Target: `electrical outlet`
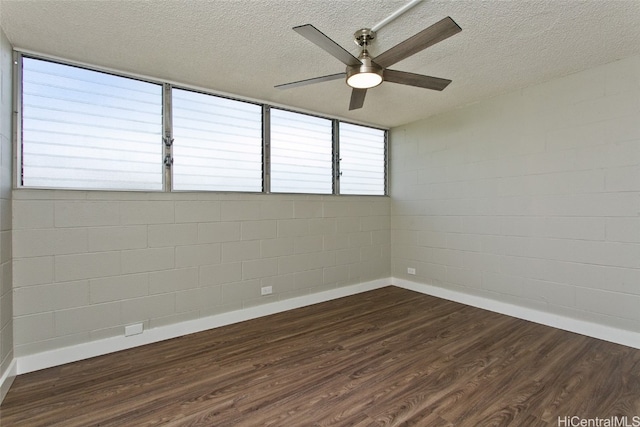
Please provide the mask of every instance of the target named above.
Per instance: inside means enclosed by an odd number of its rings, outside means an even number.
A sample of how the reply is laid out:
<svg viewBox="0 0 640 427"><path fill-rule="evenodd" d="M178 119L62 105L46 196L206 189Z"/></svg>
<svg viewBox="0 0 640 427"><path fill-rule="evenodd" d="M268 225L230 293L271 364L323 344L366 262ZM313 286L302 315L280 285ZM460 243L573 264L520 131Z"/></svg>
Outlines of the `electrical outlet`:
<svg viewBox="0 0 640 427"><path fill-rule="evenodd" d="M143 323L138 323L131 325L125 326L125 336L130 336L140 334L143 332Z"/></svg>
<svg viewBox="0 0 640 427"><path fill-rule="evenodd" d="M415 275L416 273L416 269L414 268L409 267L408 269L407 267L407 274L411 275Z"/></svg>
<svg viewBox="0 0 640 427"><path fill-rule="evenodd" d="M261 288L261 294L262 296L269 295L273 293L273 289L272 286L266 286Z"/></svg>

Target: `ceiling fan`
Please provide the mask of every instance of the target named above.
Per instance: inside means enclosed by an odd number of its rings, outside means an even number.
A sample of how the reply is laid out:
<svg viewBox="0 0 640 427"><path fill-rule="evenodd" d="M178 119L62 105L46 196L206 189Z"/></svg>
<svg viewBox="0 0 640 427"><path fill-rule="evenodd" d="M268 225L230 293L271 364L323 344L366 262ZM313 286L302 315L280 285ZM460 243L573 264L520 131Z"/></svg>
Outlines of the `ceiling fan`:
<svg viewBox="0 0 640 427"><path fill-rule="evenodd" d="M451 80L389 69L388 67L422 50L448 38L462 30L450 17L447 17L375 57L371 57L367 49L371 41L375 39L376 34L373 30L366 28L356 31L354 35L356 44L362 47L361 53L357 58L323 33L310 24L295 27L292 29L348 66L344 72L274 86L280 89L285 89L334 80L346 77L346 84L353 88L349 106L349 110L360 109L363 105L367 90L376 86L385 81L418 87L441 91L450 84Z"/></svg>

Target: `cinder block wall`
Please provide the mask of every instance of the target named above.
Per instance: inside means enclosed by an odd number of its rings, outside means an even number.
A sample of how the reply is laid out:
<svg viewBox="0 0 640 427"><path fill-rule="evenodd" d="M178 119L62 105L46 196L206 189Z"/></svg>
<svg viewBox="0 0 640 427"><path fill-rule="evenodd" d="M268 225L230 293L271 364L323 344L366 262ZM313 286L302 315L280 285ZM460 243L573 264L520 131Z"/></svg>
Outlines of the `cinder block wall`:
<svg viewBox="0 0 640 427"><path fill-rule="evenodd" d="M145 193L38 190L14 190L13 223L15 354L20 356L124 334L124 325L143 322L146 329L156 327L390 276L389 197L373 197L199 193ZM273 295L260 296L261 286L273 286Z"/></svg>
<svg viewBox="0 0 640 427"><path fill-rule="evenodd" d="M12 216L11 211L12 177L12 119L13 115L12 92L12 77L13 73L12 48L4 32L0 29L0 169L0 378L6 373L13 359L13 312L12 289ZM7 383L0 385L0 401L8 388Z"/></svg>
<svg viewBox="0 0 640 427"><path fill-rule="evenodd" d="M395 277L445 288L635 331L640 331L640 132L640 57L635 56L504 95L425 120L393 129L391 133L392 272ZM416 268L416 276L407 274L407 267Z"/></svg>

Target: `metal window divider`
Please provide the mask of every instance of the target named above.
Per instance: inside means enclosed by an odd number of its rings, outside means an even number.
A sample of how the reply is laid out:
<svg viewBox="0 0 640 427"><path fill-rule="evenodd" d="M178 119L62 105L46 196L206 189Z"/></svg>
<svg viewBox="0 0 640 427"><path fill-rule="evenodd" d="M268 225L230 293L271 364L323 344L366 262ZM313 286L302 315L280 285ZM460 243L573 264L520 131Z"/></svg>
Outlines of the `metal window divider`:
<svg viewBox="0 0 640 427"><path fill-rule="evenodd" d="M13 177L14 187L22 187L24 183L22 152L23 149L22 140L22 54L15 51L13 53L13 70L14 74L12 90L13 106L13 114L12 118L13 130L12 139L13 137L13 169L12 173Z"/></svg>
<svg viewBox="0 0 640 427"><path fill-rule="evenodd" d="M263 158L262 164L263 166L263 185L262 192L268 195L271 191L271 179L270 181L271 173L271 154L270 150L271 146L271 132L270 107L267 105L262 105L262 126Z"/></svg>
<svg viewBox="0 0 640 427"><path fill-rule="evenodd" d="M340 120L334 119L332 121L332 140L333 162L332 169L333 167L333 195L340 195L340 178L342 173L340 169L340 157L339 146L340 148L339 137L340 134L339 129Z"/></svg>
<svg viewBox="0 0 640 427"><path fill-rule="evenodd" d="M172 88L171 84L165 83L163 86L163 139L163 166L164 172L163 176L164 182L163 187L165 192L171 192L173 189L173 145L172 110Z"/></svg>
<svg viewBox="0 0 640 427"><path fill-rule="evenodd" d="M384 134L384 176L383 187L384 185L383 194L387 197L389 194L389 183L390 175L389 171L390 161L389 138L389 131L385 129Z"/></svg>

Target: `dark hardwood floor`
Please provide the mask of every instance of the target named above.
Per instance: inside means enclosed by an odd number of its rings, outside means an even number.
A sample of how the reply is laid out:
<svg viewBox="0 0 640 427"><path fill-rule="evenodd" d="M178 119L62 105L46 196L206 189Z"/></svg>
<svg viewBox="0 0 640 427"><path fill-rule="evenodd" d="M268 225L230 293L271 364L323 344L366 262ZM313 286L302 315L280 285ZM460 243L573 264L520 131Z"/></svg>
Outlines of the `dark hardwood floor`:
<svg viewBox="0 0 640 427"><path fill-rule="evenodd" d="M401 289L391 287L104 356L18 376L0 408L0 425L7 426L410 426L559 426L558 418L576 416L582 419L627 416L628 422L640 414L640 350L625 347Z"/></svg>

